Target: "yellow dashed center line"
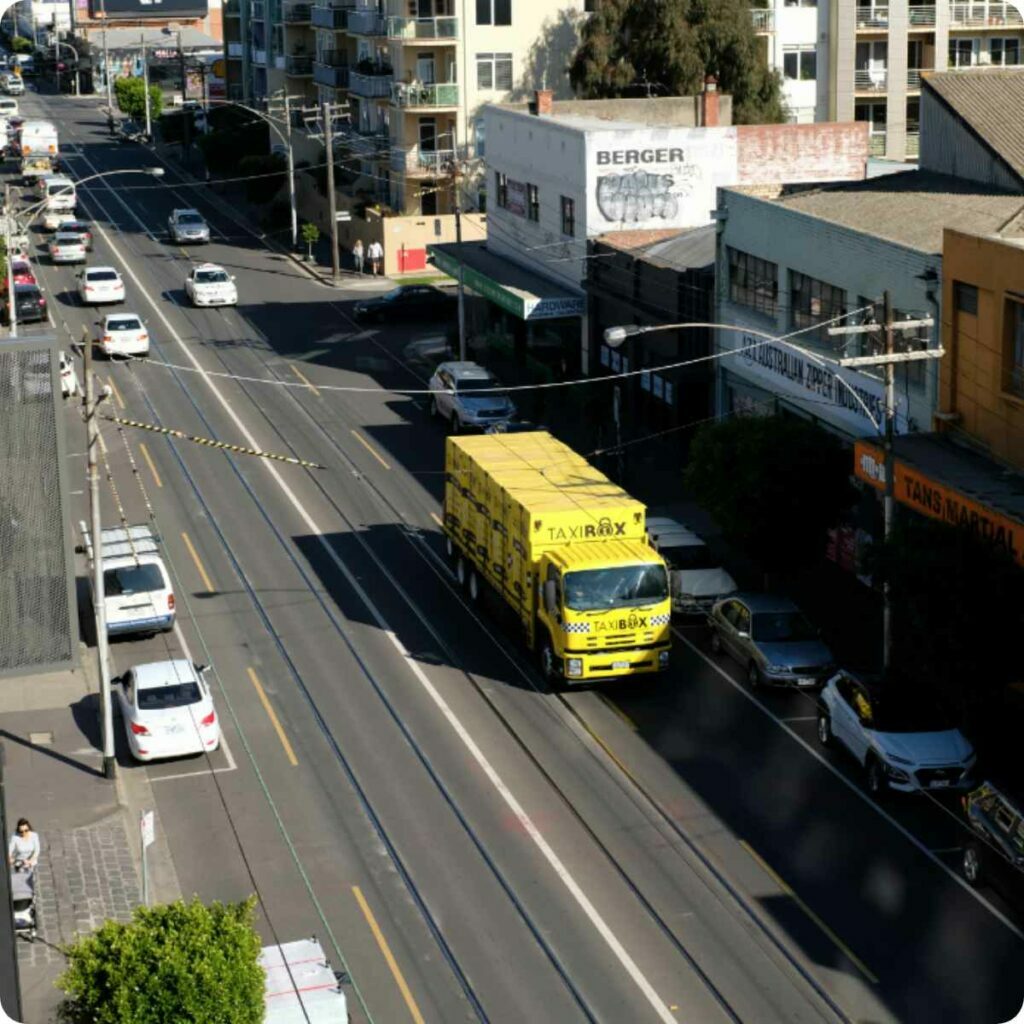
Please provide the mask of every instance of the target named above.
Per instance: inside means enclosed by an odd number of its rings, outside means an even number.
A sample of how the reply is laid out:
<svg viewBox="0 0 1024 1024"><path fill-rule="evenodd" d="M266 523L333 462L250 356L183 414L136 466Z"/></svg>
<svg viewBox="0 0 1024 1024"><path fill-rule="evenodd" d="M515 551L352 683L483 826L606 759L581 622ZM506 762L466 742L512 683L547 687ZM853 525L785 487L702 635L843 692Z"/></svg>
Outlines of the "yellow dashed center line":
<svg viewBox="0 0 1024 1024"><path fill-rule="evenodd" d="M211 593L215 592L215 588L190 538L187 533L182 532L181 536L194 562L207 591Z"/></svg>
<svg viewBox="0 0 1024 1024"><path fill-rule="evenodd" d="M360 907L398 987L413 1020L417 1024L425 1024L422 1015L382 932L366 900L358 886L352 886L352 890L356 900Z"/></svg>
<svg viewBox="0 0 1024 1024"><path fill-rule="evenodd" d="M153 460L148 450L147 445L143 442L139 442L139 447L153 477L155 483L158 488L162 488L162 482Z"/></svg>
<svg viewBox="0 0 1024 1024"><path fill-rule="evenodd" d="M126 408L125 404L121 395L112 376L108 376L107 381L111 389L117 404L122 410Z"/></svg>
<svg viewBox="0 0 1024 1024"><path fill-rule="evenodd" d="M381 465L384 469L389 470L390 466L367 440L356 430L352 429L351 433Z"/></svg>
<svg viewBox="0 0 1024 1024"><path fill-rule="evenodd" d="M284 749L286 756L293 767L298 765L297 758L272 705L253 667L248 667L247 672L258 694L260 700L275 730Z"/></svg>
<svg viewBox="0 0 1024 1024"><path fill-rule="evenodd" d="M299 380L307 386L315 396L320 397L320 393L317 387L293 364L289 364L291 370Z"/></svg>

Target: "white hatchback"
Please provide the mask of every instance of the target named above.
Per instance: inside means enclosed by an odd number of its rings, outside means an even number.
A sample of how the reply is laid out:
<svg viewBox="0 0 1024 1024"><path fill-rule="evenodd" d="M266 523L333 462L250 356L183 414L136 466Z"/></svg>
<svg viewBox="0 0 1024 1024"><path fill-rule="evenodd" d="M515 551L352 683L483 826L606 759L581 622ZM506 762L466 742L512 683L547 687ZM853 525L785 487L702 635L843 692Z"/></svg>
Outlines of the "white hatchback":
<svg viewBox="0 0 1024 1024"><path fill-rule="evenodd" d="M85 263L87 258L85 242L80 235L71 233L58 232L51 241L49 245L49 252L51 263L58 264Z"/></svg>
<svg viewBox="0 0 1024 1024"><path fill-rule="evenodd" d="M203 676L206 669L182 658L133 666L117 682L118 705L125 727L125 733L132 756L141 761L188 756L215 751L219 746L221 738L220 726L209 688Z"/></svg>
<svg viewBox="0 0 1024 1024"><path fill-rule="evenodd" d="M193 268L186 279L185 290L189 298L195 306L237 305L238 299L235 278L216 264L200 264Z"/></svg>
<svg viewBox="0 0 1024 1024"><path fill-rule="evenodd" d="M115 356L148 356L150 349L149 332L144 322L137 314L131 313L108 314L103 321L103 331L100 342L104 354L109 358Z"/></svg>
<svg viewBox="0 0 1024 1024"><path fill-rule="evenodd" d="M117 270L111 267L90 267L80 272L78 276L79 284L78 289L81 302L85 305L94 305L123 302L125 298L125 286Z"/></svg>

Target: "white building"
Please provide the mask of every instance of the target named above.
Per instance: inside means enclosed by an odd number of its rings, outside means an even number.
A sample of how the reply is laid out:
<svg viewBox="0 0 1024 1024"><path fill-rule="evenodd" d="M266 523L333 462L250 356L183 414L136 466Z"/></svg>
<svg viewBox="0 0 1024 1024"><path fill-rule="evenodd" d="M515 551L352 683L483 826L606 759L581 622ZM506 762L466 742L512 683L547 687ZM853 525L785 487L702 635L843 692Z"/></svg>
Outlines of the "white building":
<svg viewBox="0 0 1024 1024"><path fill-rule="evenodd" d="M829 0L768 0L767 6L750 8L755 28L764 41L768 64L782 76L784 99L792 121L799 123L829 120Z"/></svg>

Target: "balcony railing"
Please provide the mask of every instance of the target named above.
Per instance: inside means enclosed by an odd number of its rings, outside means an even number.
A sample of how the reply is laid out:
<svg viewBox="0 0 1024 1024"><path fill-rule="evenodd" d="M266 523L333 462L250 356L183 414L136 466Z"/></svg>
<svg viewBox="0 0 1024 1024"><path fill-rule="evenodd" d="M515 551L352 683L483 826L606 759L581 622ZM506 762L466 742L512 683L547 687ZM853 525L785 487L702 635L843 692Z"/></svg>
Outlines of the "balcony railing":
<svg viewBox="0 0 1024 1024"><path fill-rule="evenodd" d="M906 137L906 143L905 150L907 158L918 158L920 150L920 136L919 131L908 131Z"/></svg>
<svg viewBox="0 0 1024 1024"><path fill-rule="evenodd" d="M888 27L889 21L889 6L857 6L856 11L856 23L858 29L866 29L873 28L884 29Z"/></svg>
<svg viewBox="0 0 1024 1024"><path fill-rule="evenodd" d="M350 70L346 62L346 55L333 51L325 51L313 62L313 78L316 83L332 88L348 88Z"/></svg>
<svg viewBox="0 0 1024 1024"><path fill-rule="evenodd" d="M348 30L351 34L373 37L384 37L387 33L386 18L375 11L369 10L354 10L349 14L347 26Z"/></svg>
<svg viewBox="0 0 1024 1024"><path fill-rule="evenodd" d="M354 71L350 74L349 91L354 95L370 98L390 98L394 74L390 71L370 74Z"/></svg>
<svg viewBox="0 0 1024 1024"><path fill-rule="evenodd" d="M921 82L922 74L926 74L935 70L932 68L912 68L907 70L907 87L911 90L919 90L921 87Z"/></svg>
<svg viewBox="0 0 1024 1024"><path fill-rule="evenodd" d="M312 57L308 55L287 55L285 59L285 68L286 74L295 77L306 77L311 76L313 72L312 65Z"/></svg>
<svg viewBox="0 0 1024 1024"><path fill-rule="evenodd" d="M404 40L446 40L454 40L458 38L458 19L453 17L416 18L406 17L389 17L387 21L387 35L389 39Z"/></svg>
<svg viewBox="0 0 1024 1024"><path fill-rule="evenodd" d="M856 92L885 92L888 87L888 72L886 68L878 68L867 70L855 70L854 84Z"/></svg>
<svg viewBox="0 0 1024 1024"><path fill-rule="evenodd" d="M456 83L436 84L423 84L393 83L391 89L391 102L401 108L418 108L457 107L459 102L459 87Z"/></svg>
<svg viewBox="0 0 1024 1024"><path fill-rule="evenodd" d="M250 5L250 20L256 20L261 21L265 19L265 5L264 0L254 0Z"/></svg>
<svg viewBox="0 0 1024 1024"><path fill-rule="evenodd" d="M762 33L770 33L775 31L775 11L770 9L760 8L751 8L751 13L753 25L755 32Z"/></svg>
<svg viewBox="0 0 1024 1024"><path fill-rule="evenodd" d="M299 25L309 24L311 20L311 4L288 4L283 7L282 17L283 23Z"/></svg>
<svg viewBox="0 0 1024 1024"><path fill-rule="evenodd" d="M374 130L369 128L359 129L349 126L344 126L339 130L338 137L341 142L349 148L354 155L366 158L387 153L390 147L390 141L387 129Z"/></svg>
<svg viewBox="0 0 1024 1024"><path fill-rule="evenodd" d="M243 44L239 41L231 41L226 44L227 52L227 57L232 58L241 59L243 55Z"/></svg>
<svg viewBox="0 0 1024 1024"><path fill-rule="evenodd" d="M936 23L936 8L933 3L932 5L911 5L909 8L909 24L911 29L921 27L933 27Z"/></svg>
<svg viewBox="0 0 1024 1024"><path fill-rule="evenodd" d="M884 133L872 133L869 137L869 155L877 157L884 156L886 151L886 137Z"/></svg>
<svg viewBox="0 0 1024 1024"><path fill-rule="evenodd" d="M1024 24L1020 11L1011 3L950 3L950 28L1020 26Z"/></svg>
<svg viewBox="0 0 1024 1024"><path fill-rule="evenodd" d="M390 158L390 170L402 173L423 173L434 176L446 173L454 158L454 150L450 149L426 150L416 146L405 148L392 148Z"/></svg>
<svg viewBox="0 0 1024 1024"><path fill-rule="evenodd" d="M311 8L311 15L310 22L313 27L334 30L341 30L346 28L350 19L356 13L351 5L336 4L332 5L323 3L315 5Z"/></svg>

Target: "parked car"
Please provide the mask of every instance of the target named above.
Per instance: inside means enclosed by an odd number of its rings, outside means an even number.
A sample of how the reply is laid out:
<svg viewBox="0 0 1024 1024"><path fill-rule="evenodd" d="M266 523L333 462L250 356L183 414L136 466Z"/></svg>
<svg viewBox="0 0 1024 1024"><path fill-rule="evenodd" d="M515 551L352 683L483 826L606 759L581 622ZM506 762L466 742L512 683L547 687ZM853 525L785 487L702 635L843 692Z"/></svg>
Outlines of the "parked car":
<svg viewBox="0 0 1024 1024"><path fill-rule="evenodd" d="M160 556L156 552L141 552L117 556L104 560L105 608L108 635L147 634L170 631L174 625L176 603L169 575Z"/></svg>
<svg viewBox="0 0 1024 1024"><path fill-rule="evenodd" d="M15 256L11 261L11 268L13 275L15 284L38 284L34 274L29 260L23 256ZM6 291L8 287L8 278L5 274L1 288Z"/></svg>
<svg viewBox="0 0 1024 1024"><path fill-rule="evenodd" d="M80 301L85 305L94 305L123 302L125 298L125 286L116 268L104 267L89 267L78 273Z"/></svg>
<svg viewBox="0 0 1024 1024"><path fill-rule="evenodd" d="M447 420L453 434L468 429L483 430L494 423L511 421L516 416L516 406L506 394L492 390L500 387L497 381L485 368L474 362L464 361L452 361L439 364L428 384L431 393L430 410L432 415Z"/></svg>
<svg viewBox="0 0 1024 1024"><path fill-rule="evenodd" d="M835 669L832 653L820 638L819 632L792 601L785 598L764 594L740 593L715 603L709 617L711 629L711 648L714 653L727 653L744 667L751 686L757 687L763 684L809 688L821 686Z"/></svg>
<svg viewBox="0 0 1024 1024"><path fill-rule="evenodd" d="M648 517L646 527L649 542L665 559L670 571L673 612L684 615L707 615L715 602L738 591L736 582L713 555L700 537L675 520L665 517Z"/></svg>
<svg viewBox="0 0 1024 1024"><path fill-rule="evenodd" d="M456 296L431 285L401 285L378 297L362 300L354 304L353 313L356 319L379 322L388 319L429 318L438 319L455 316L457 311L457 300Z"/></svg>
<svg viewBox="0 0 1024 1024"><path fill-rule="evenodd" d="M47 320L47 304L40 288L35 284L14 284L16 316L20 323L37 322ZM3 296L4 322L11 323L9 293L5 291Z"/></svg>
<svg viewBox="0 0 1024 1024"><path fill-rule="evenodd" d="M219 721L204 674L207 667L183 659L135 665L116 680L117 701L130 751L135 760L147 762L152 760L188 756L214 751L219 747L221 736Z"/></svg>
<svg viewBox="0 0 1024 1024"><path fill-rule="evenodd" d="M146 134L145 127L132 119L124 119L119 124L117 130L117 135L120 141L125 143L132 142L140 142L144 143L149 141L149 136Z"/></svg>
<svg viewBox="0 0 1024 1024"><path fill-rule="evenodd" d="M962 856L962 868L965 879L972 886L990 884L1018 902L1024 892L1024 818L1020 809L1024 803L1002 791L987 780L961 800L974 837L965 844Z"/></svg>
<svg viewBox="0 0 1024 1024"><path fill-rule="evenodd" d="M210 228L202 216L196 209L174 209L168 219L168 231L171 239L175 244L192 243L208 243L210 239Z"/></svg>
<svg viewBox="0 0 1024 1024"><path fill-rule="evenodd" d="M193 267L186 279L185 286L186 294L195 306L214 306L237 305L238 297L235 279L219 266L207 263Z"/></svg>
<svg viewBox="0 0 1024 1024"><path fill-rule="evenodd" d="M868 789L876 796L890 790L909 792L968 788L971 784L971 772L976 762L976 755L971 744L955 726L950 716L935 704L933 696L922 689L894 679L885 684L840 669L825 685L819 698L817 729L819 741L826 746L838 743L844 747L864 770Z"/></svg>
<svg viewBox="0 0 1024 1024"><path fill-rule="evenodd" d="M87 250L81 234L58 231L50 242L48 249L51 262L55 264L65 264L84 263L87 259Z"/></svg>
<svg viewBox="0 0 1024 1024"><path fill-rule="evenodd" d="M4 96L0 98L0 116L8 118L16 117L19 113L19 106L17 100Z"/></svg>
<svg viewBox="0 0 1024 1024"><path fill-rule="evenodd" d="M103 320L100 344L105 355L109 358L116 356L149 356L150 343L148 330L142 318L133 313L117 313L108 315Z"/></svg>
<svg viewBox="0 0 1024 1024"><path fill-rule="evenodd" d="M61 220L58 224L56 230L63 233L79 235L82 239L87 251L92 251L93 247L93 238L91 230L88 224L84 221L64 213Z"/></svg>
<svg viewBox="0 0 1024 1024"><path fill-rule="evenodd" d="M62 396L66 398L75 397L79 391L79 383L76 370L73 362L62 349L59 353L59 368Z"/></svg>
<svg viewBox="0 0 1024 1024"><path fill-rule="evenodd" d="M24 83L21 77L12 71L8 71L0 79L0 88L7 94L13 96L23 95L25 91Z"/></svg>

